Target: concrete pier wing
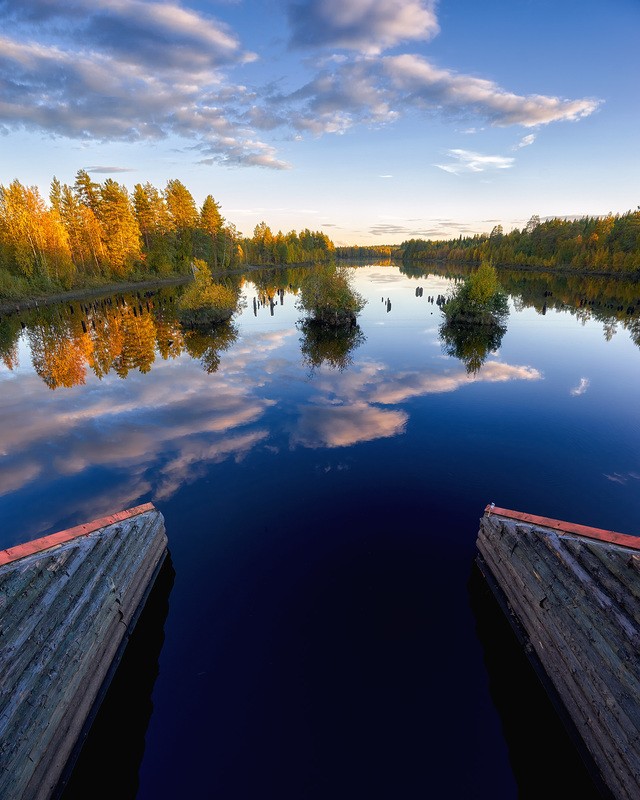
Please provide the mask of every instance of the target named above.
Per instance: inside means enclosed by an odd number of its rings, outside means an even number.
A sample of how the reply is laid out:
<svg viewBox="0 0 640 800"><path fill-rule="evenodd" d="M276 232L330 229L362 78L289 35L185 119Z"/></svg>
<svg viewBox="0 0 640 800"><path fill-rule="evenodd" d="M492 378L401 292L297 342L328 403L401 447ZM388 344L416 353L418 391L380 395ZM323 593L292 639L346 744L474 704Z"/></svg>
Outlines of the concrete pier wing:
<svg viewBox="0 0 640 800"><path fill-rule="evenodd" d="M163 516L150 503L137 507L0 552L0 797L15 800L46 800L58 796L91 721L104 694L168 550Z"/></svg>
<svg viewBox="0 0 640 800"><path fill-rule="evenodd" d="M640 799L640 538L496 507L486 507L477 538L478 564L511 622L604 796L622 800Z"/></svg>

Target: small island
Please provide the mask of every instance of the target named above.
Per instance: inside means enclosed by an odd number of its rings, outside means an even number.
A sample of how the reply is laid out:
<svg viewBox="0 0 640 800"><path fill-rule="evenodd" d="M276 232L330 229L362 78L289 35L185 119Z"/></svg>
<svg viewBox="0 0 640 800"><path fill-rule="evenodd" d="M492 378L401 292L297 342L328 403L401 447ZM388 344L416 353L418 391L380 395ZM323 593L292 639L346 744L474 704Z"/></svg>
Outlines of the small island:
<svg viewBox="0 0 640 800"><path fill-rule="evenodd" d="M464 282L458 285L441 306L445 319L440 328L440 336L446 353L459 359L465 364L468 374L476 374L484 362L489 352L497 350L506 331L506 319L509 313L507 297L500 285L495 267L490 262L483 262Z"/></svg>
<svg viewBox="0 0 640 800"><path fill-rule="evenodd" d="M361 312L365 305L366 301L352 286L351 274L347 267L332 264L322 268L319 268L306 277L301 286L298 307L314 323L322 326L333 327L352 326L356 324L357 315Z"/></svg>
<svg viewBox="0 0 640 800"><path fill-rule="evenodd" d="M239 303L238 293L228 286L222 283L215 283L207 264L200 259L195 259L192 266L194 279L178 300L178 316L182 324L188 328L199 328L230 320Z"/></svg>

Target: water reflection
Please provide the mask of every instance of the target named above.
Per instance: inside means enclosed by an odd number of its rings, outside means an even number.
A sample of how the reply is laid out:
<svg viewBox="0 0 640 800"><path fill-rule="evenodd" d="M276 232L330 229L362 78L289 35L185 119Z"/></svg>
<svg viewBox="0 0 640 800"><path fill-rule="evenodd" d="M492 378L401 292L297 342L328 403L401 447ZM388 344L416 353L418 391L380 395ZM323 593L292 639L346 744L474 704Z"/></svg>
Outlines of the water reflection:
<svg viewBox="0 0 640 800"><path fill-rule="evenodd" d="M259 395L264 371L271 369L272 352L281 347L289 332L255 335L250 342L235 344L228 370L209 375L197 361L188 360L173 364L160 361L149 374L130 373L125 383L108 374L97 389L95 378L91 390L42 394L39 377L28 373L2 383L0 429L3 457L0 461L0 497L30 487L38 487L40 494L56 494L56 488L74 480L81 482L75 493L73 505L74 519L84 520L134 505L139 498L168 499L180 486L199 478L210 464L230 459L239 460L269 435L260 422L274 401ZM33 510L38 517L36 530L45 530L61 522L47 517L49 507L43 503ZM205 349L204 358L211 358L211 350ZM25 413L25 398L32 398Z"/></svg>
<svg viewBox="0 0 640 800"><path fill-rule="evenodd" d="M194 329L186 332L184 342L186 349L193 359L198 359L204 370L209 374L216 372L220 365L220 353L230 348L238 338L238 329L231 321L218 323L207 330Z"/></svg>
<svg viewBox="0 0 640 800"><path fill-rule="evenodd" d="M208 374L197 361L159 362L149 374L130 373L125 383L110 374L92 388L72 393L38 391L39 377L30 373L2 383L0 430L4 458L0 461L0 497L31 489L54 499L62 487L75 480L73 519L48 517L55 504L40 503L33 510L33 529L43 531L112 512L114 507L127 508L143 500L168 501L180 488L206 476L212 465L229 460L239 462L257 448L275 454L282 449L343 447L405 434L410 412L399 405L416 397L459 390L473 380L487 383L541 379L539 370L489 360L475 379L439 360L429 369L401 370L385 361L362 358L343 371L322 365L311 380L301 372L292 328L243 335L230 344L223 364L215 374ZM291 403L286 383L295 388L296 402ZM25 415L25 397L33 398Z"/></svg>
<svg viewBox="0 0 640 800"><path fill-rule="evenodd" d="M362 345L366 339L358 325L329 327L319 324L313 320L304 320L298 323L298 328L303 334L300 341L303 363L313 371L325 364L331 368L343 371L353 363L353 351Z"/></svg>
<svg viewBox="0 0 640 800"><path fill-rule="evenodd" d="M18 341L22 327L22 323L18 316L4 316L0 321L0 358L7 369L11 371L17 368L19 363L18 354Z"/></svg>
<svg viewBox="0 0 640 800"><path fill-rule="evenodd" d="M549 786L554 785L554 796L579 797L583 800L603 800L607 795L601 793L588 771L543 686L526 656L524 648L509 625L508 618L494 597L478 567L475 563L468 581L469 601L476 621L476 633L483 650L491 695L507 736L510 760L518 786L518 799L533 800L549 795ZM545 759L531 758L539 746L539 732L544 729Z"/></svg>
<svg viewBox="0 0 640 800"><path fill-rule="evenodd" d="M522 270L499 268L499 277L502 287L513 299L517 311L527 308L534 308L541 316L552 310L568 313L583 322L595 320L602 324L604 337L608 342L619 329L628 331L635 344L640 348L640 285L636 281L592 275ZM457 282L469 276L476 267L462 264L439 264L421 265L399 264L398 268L404 274L415 279L431 275L443 276Z"/></svg>
<svg viewBox="0 0 640 800"><path fill-rule="evenodd" d="M316 392L311 402L299 406L297 420L290 439L291 446L320 447L343 447L366 441L404 434L409 416L405 410L390 410L379 406L399 405L411 399L433 394L452 392L473 382L495 383L516 380L541 380L542 374L532 367L506 364L496 361L489 361L477 376L471 376L464 370L448 370L444 372L435 369L398 371L381 362L365 361L357 364L346 374L330 371L319 372L314 382Z"/></svg>
<svg viewBox="0 0 640 800"><path fill-rule="evenodd" d="M230 321L193 330L186 330L180 325L176 312L176 289L145 293L113 296L85 304L80 303L51 307L17 316L6 316L0 322L0 356L8 370L18 367L18 339L25 329L34 370L50 389L86 384L88 369L101 380L111 372L124 379L132 372L149 373L159 354L161 360L175 359L185 351L199 361L206 372L214 372L220 365L220 352L228 349L237 338L238 330Z"/></svg>
<svg viewBox="0 0 640 800"><path fill-rule="evenodd" d="M404 433L409 416L405 411L393 411L382 409L364 402L354 402L347 405L324 405L320 403L309 404L300 408L297 423L291 437L291 444L311 448L330 447L344 447L371 440L394 436Z"/></svg>
<svg viewBox="0 0 640 800"><path fill-rule="evenodd" d="M389 787L400 774L424 775L424 714L433 712L433 684L445 680L434 718L444 743L462 735L471 768L458 779L459 796L513 796L510 771L499 718L491 704L481 658L462 576L474 553L477 514L489 501L572 520L578 507L586 522L625 530L637 516L636 412L628 374L640 355L621 335L610 347L593 324L583 333L575 320L550 313L554 297L547 296L548 317L514 314L498 356L486 355L477 373L441 353L438 298L449 290L449 278L411 279L380 267L377 286L362 269L358 283L372 299L359 323L367 339L348 349L348 364L341 370L320 352L311 378L301 359L302 335L292 298L295 276L265 274L260 295L247 280L248 306L221 340L191 339L176 323L170 293L129 298L87 310L64 306L53 313L0 319L0 510L2 547L151 499L165 512L178 570L141 776L140 797L179 796L188 775L188 796L233 793L247 758L260 761L256 774L263 787L306 755L317 759L317 714L324 725L327 759L298 770L306 781L334 759L353 777L351 741L367 739L356 764L366 770L377 744L395 745ZM427 783L450 790L455 761L444 746L431 760ZM525 788L540 762L540 747L529 736L522 750L529 766L518 779ZM39 374L30 368L29 329L42 341ZM85 384L49 392L48 385L73 379L83 358ZM351 657L336 659L336 622L345 621L339 644L353 645ZM401 682L381 685L380 652ZM444 640L445 661L434 661L424 643ZM361 725L376 696L390 725L381 727L377 707ZM56 348L49 340L55 327L73 346ZM148 372L150 347L134 348L144 331L156 350ZM505 698L515 710L520 672L509 670L515 695ZM354 723L335 749L335 729L346 721ZM403 667L420 663L420 669L403 682ZM277 513L284 486L288 505L285 515ZM445 615L430 614L434 601L448 610ZM214 784L223 772L230 780L222 789ZM400 707L394 685L406 687ZM288 639L287 623L301 634ZM347 663L348 681L337 685ZM367 634L353 644L353 631ZM274 745L265 756L264 737ZM308 586L324 590L315 599Z"/></svg>
<svg viewBox="0 0 640 800"><path fill-rule="evenodd" d="M204 330L189 331L181 327L175 307L183 287L116 295L95 300L47 307L18 314L3 314L0 318L0 361L9 372L19 367L19 343L22 336L26 337L34 370L51 390L86 384L89 371L101 380L111 372L124 379L132 372L148 373L158 359L173 360L186 352L210 374L220 368L221 354L229 350L240 334L234 321ZM594 277L568 276L500 270L500 281L513 300L516 310L533 306L542 316L552 309L572 314L583 322L594 318L602 322L605 339L610 340L619 329L627 330L633 342L640 348L640 289L634 283ZM360 327L330 334L316 329L307 321L298 323L302 360L313 372L323 365L345 372L353 363L353 352L367 340ZM252 283L256 293L249 301L249 314L262 317L261 311L273 318L277 307L282 312L287 294L295 298L299 285L311 268L301 269L256 270L243 277L235 277L237 292L243 284ZM468 373L476 376L489 355L499 348L506 330L461 329L445 324L439 330L444 353L462 360ZM388 275L379 271L370 276L372 283L396 284L402 273L418 278L440 273L456 283L470 273L470 267L420 268L403 266L400 273L393 268ZM444 300L443 293L425 296L426 303L438 308ZM385 295L381 298L386 314L392 310L392 298ZM422 285L412 289L417 299L423 298Z"/></svg>
<svg viewBox="0 0 640 800"><path fill-rule="evenodd" d="M489 325L473 324L463 324L452 322L446 322L441 325L439 332L445 354L462 360L468 374L477 375L490 353L495 353L500 347L503 337L507 330L506 325L502 324Z"/></svg>
<svg viewBox="0 0 640 800"><path fill-rule="evenodd" d="M100 782L101 794L113 798L135 798L139 784L138 775L145 748L145 737L153 709L152 693L159 671L159 660L165 636L164 630L175 573L169 553L161 568L124 652L122 659L96 716L70 778L60 796L61 800L81 800L95 795L96 777ZM114 758L113 736L116 730L118 736L117 751L118 757Z"/></svg>
<svg viewBox="0 0 640 800"><path fill-rule="evenodd" d="M21 315L19 321L14 315L2 319L0 330L0 354L6 366L11 370L17 366L17 343L21 332L25 328L34 369L48 387L52 389L81 385L86 382L88 368L101 379L112 371L123 379L132 371L149 372L159 352L163 359L175 357L184 348L183 335L174 310L175 290L162 291L113 296L89 302L48 307Z"/></svg>

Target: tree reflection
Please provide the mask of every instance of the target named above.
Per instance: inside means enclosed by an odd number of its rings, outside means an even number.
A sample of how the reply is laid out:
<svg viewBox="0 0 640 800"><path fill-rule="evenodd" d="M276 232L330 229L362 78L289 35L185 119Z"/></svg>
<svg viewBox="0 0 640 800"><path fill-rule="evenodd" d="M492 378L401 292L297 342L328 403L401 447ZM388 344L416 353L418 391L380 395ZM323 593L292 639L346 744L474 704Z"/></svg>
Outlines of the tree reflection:
<svg viewBox="0 0 640 800"><path fill-rule="evenodd" d="M33 366L36 372L51 390L62 386L68 388L85 383L87 361L92 349L91 339L86 332L75 330L70 321L50 318L43 318L41 322L29 329L28 334Z"/></svg>
<svg viewBox="0 0 640 800"><path fill-rule="evenodd" d="M0 359L10 371L18 367L18 341L22 327L19 319L15 317L3 317L0 321Z"/></svg>
<svg viewBox="0 0 640 800"><path fill-rule="evenodd" d="M124 308L121 320L123 338L121 351L114 361L113 368L119 376L124 378L132 369L136 369L143 373L149 372L155 359L155 353L156 333L154 321L151 315L140 311L135 305Z"/></svg>
<svg viewBox="0 0 640 800"><path fill-rule="evenodd" d="M19 338L23 329L29 341L34 369L49 388L71 387L86 383L87 367L100 379L113 372L123 379L132 371L149 372L158 355L164 360L177 358L185 349L193 358L197 358L208 373L216 372L220 363L220 354L234 343L238 335L238 329L229 322L186 329L179 323L174 292L160 290L156 292L117 295L97 300L70 303L29 311L20 316L8 315L0 318L0 361L11 371L17 366Z"/></svg>
<svg viewBox="0 0 640 800"><path fill-rule="evenodd" d="M459 358L465 365L468 374L476 374L482 366L489 352L497 350L506 331L506 319L509 312L507 298L501 288L495 267L488 262L483 262L478 268L456 287L443 306L445 320L439 331L445 351L449 355Z"/></svg>
<svg viewBox="0 0 640 800"><path fill-rule="evenodd" d="M477 374L489 354L498 350L507 329L505 324L483 325L473 325L450 322L446 322L441 325L439 332L444 352L448 355L457 358L464 363L466 370L468 374Z"/></svg>
<svg viewBox="0 0 640 800"><path fill-rule="evenodd" d="M184 334L184 345L191 357L199 360L204 370L210 374L216 372L220 364L220 353L231 347L238 337L238 329L231 321L217 323L207 330L200 328L187 330Z"/></svg>
<svg viewBox="0 0 640 800"><path fill-rule="evenodd" d="M303 334L300 340L303 361L312 371L324 364L340 371L344 370L352 364L352 352L364 342L366 338L358 325L346 326L325 326L313 320L303 320L298 323L298 328Z"/></svg>

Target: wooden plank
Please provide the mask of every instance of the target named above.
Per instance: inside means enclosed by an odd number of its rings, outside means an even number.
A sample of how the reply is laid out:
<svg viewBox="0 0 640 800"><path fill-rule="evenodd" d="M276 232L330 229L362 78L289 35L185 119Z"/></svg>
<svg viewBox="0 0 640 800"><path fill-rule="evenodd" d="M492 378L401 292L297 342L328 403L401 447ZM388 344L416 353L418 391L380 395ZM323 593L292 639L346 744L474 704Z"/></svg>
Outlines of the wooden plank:
<svg viewBox="0 0 640 800"><path fill-rule="evenodd" d="M529 523L540 527L544 527L589 538L620 545L640 552L640 537L568 522L488 505L485 509L485 513L492 516L500 516Z"/></svg>
<svg viewBox="0 0 640 800"><path fill-rule="evenodd" d="M154 509L153 503L147 503L136 507L97 519L91 522L60 531L41 538L0 551L0 566L19 560L27 556L53 548L77 538Z"/></svg>
<svg viewBox="0 0 640 800"><path fill-rule="evenodd" d="M166 551L167 540L162 517L150 503L5 551L5 562L0 568L0 591L5 602L4 616L16 615L3 624L0 668L3 678L0 694L0 796L18 800L49 800L105 681L112 670L112 664L137 617L141 605Z"/></svg>
<svg viewBox="0 0 640 800"><path fill-rule="evenodd" d="M477 542L478 552L506 598L508 605L525 634L613 796L625 800L640 797L640 680L639 580L638 540L634 537L488 506L480 525Z"/></svg>

